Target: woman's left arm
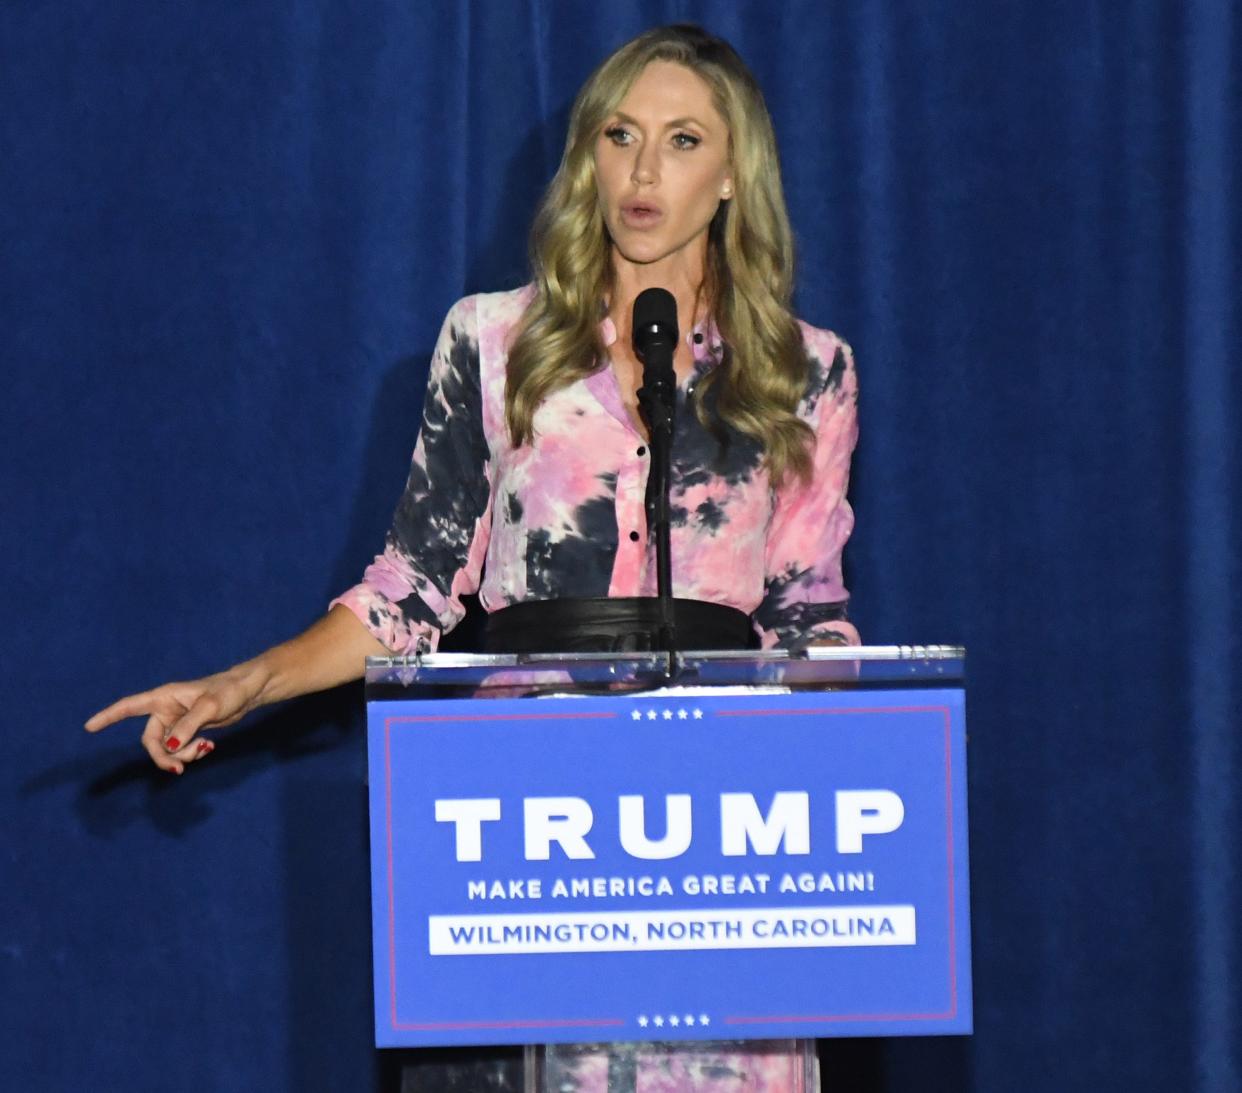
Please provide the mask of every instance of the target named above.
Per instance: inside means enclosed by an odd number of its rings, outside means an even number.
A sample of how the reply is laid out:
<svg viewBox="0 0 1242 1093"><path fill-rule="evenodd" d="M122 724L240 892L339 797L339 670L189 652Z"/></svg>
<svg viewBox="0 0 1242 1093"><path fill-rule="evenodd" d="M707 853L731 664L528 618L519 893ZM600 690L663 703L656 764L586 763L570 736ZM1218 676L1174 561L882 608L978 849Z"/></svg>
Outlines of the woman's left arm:
<svg viewBox="0 0 1242 1093"><path fill-rule="evenodd" d="M857 439L857 380L851 348L830 332L803 327L812 362L812 382L799 412L813 429L812 472L806 483L791 474L777 493L776 506L768 533L765 552L765 595L754 617L763 630L763 645L799 649L811 644L860 644L859 633L847 618L848 593L842 579L842 551L854 525L853 512L846 498L851 458Z"/></svg>

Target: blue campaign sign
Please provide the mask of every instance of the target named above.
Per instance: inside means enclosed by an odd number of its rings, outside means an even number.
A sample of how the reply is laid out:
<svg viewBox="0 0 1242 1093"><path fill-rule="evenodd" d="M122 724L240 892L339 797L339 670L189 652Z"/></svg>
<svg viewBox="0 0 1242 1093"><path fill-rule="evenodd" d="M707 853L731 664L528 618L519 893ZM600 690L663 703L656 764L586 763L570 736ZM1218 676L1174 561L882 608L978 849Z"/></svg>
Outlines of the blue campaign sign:
<svg viewBox="0 0 1242 1093"><path fill-rule="evenodd" d="M655 693L586 697L371 702L369 709L372 858L377 1040L378 1046L968 1033L971 1026L963 694L954 689L777 693Z"/></svg>

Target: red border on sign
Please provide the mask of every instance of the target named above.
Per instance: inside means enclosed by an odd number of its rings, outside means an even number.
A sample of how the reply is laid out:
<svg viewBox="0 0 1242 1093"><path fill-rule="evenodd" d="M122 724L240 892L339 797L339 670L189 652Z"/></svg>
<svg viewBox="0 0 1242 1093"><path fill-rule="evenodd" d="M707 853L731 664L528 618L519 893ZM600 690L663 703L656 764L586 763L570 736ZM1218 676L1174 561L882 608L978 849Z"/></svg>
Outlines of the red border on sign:
<svg viewBox="0 0 1242 1093"><path fill-rule="evenodd" d="M954 864L951 711L946 705L930 706L836 707L718 710L712 711L716 717L745 716L749 717L860 714L941 713L943 717L945 778L948 954L949 1009L934 1013L730 1015L723 1018L725 1025L766 1025L775 1024L949 1020L957 1016L958 1006ZM419 1031L487 1029L624 1027L628 1022L621 1018L526 1019L509 1021L405 1022L398 1020L396 1005L395 924L391 766L391 730L394 723L423 723L550 720L599 720L616 718L618 713L601 711L573 713L494 714L395 716L384 719L388 910L388 941L390 1020L393 1030Z"/></svg>

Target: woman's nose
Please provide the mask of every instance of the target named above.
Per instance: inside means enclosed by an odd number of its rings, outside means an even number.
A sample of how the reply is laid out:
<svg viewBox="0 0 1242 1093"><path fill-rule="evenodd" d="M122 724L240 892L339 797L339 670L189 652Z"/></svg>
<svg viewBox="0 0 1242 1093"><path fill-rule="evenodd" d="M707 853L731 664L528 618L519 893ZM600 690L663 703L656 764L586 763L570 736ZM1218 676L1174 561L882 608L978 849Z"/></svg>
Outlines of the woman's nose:
<svg viewBox="0 0 1242 1093"><path fill-rule="evenodd" d="M636 184L649 184L658 180L657 152L649 146L643 146L636 153L631 174L632 181Z"/></svg>

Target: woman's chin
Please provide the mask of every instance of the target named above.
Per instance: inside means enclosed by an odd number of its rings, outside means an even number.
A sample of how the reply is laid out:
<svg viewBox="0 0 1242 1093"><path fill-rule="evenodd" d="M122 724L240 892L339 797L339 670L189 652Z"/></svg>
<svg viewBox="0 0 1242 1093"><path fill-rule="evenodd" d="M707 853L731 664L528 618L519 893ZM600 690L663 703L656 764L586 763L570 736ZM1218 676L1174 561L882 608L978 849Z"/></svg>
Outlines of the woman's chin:
<svg viewBox="0 0 1242 1093"><path fill-rule="evenodd" d="M670 259L676 261L679 255L684 256L685 247L672 247L665 243L652 239L629 240L614 241L615 255L629 264L641 266L657 265Z"/></svg>

